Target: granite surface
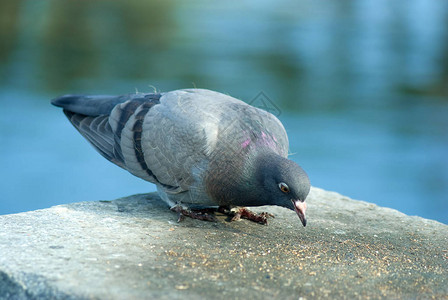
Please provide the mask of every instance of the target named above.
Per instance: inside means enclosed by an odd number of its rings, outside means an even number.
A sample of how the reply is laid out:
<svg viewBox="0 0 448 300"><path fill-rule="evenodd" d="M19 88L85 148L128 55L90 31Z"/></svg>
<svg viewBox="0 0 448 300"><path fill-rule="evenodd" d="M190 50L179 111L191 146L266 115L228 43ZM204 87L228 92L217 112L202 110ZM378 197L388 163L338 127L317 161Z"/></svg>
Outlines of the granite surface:
<svg viewBox="0 0 448 300"><path fill-rule="evenodd" d="M361 297L382 298L448 298L448 226L435 221L405 215L398 211L351 199L336 193L313 188L308 199L308 225L304 229L295 213L284 208L267 206L254 209L275 214L269 225L261 225L245 220L229 223L225 215L217 214L218 222L206 222L187 218L178 224L177 218L154 193L137 195L111 201L82 202L12 215L0 215L0 299L178 299L186 297L202 297L222 299L241 299L249 297L256 299L308 299L320 297L357 298Z"/></svg>

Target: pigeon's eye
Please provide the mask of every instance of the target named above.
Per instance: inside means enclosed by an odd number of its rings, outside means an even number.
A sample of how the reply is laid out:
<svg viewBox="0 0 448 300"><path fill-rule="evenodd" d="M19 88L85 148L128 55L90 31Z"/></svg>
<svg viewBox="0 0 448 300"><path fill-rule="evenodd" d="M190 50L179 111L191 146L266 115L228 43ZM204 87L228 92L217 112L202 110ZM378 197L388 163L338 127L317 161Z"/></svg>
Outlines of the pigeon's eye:
<svg viewBox="0 0 448 300"><path fill-rule="evenodd" d="M278 184L278 185L280 189L283 193L289 193L290 191L290 190L287 184L282 182Z"/></svg>

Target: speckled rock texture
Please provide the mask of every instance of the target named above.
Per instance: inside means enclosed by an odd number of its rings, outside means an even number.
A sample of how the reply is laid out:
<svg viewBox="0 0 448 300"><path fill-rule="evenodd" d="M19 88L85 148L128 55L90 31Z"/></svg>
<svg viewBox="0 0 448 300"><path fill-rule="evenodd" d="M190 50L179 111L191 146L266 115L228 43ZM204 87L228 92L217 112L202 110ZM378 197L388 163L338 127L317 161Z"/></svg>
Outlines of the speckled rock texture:
<svg viewBox="0 0 448 300"><path fill-rule="evenodd" d="M218 222L214 223L189 219L177 224L177 216L162 203L156 194L136 195L112 201L83 202L12 215L0 216L0 299L180 299L185 297L223 299L308 299L325 297L352 298L448 298L448 226L431 220L408 216L394 210L347 198L336 193L313 188L308 199L308 226L304 229L295 213L279 207L261 207L254 210L272 212L276 217L266 226L247 221L227 222L226 216L217 214Z"/></svg>

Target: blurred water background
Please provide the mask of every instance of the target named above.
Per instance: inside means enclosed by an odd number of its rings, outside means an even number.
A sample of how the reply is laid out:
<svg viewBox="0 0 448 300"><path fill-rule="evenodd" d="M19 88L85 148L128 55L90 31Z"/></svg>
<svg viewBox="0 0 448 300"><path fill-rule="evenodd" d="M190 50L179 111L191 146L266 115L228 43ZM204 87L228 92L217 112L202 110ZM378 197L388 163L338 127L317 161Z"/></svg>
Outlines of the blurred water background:
<svg viewBox="0 0 448 300"><path fill-rule="evenodd" d="M131 175L105 160L78 134L59 109L49 105L50 99L66 93L117 94L139 91L146 92L196 87L221 91L250 103L261 91L281 110L280 118L289 133L291 158L299 162L308 173L313 185L404 212L448 223L448 2L436 0L397 1L375 0L335 1L300 1L292 0L270 1L79 1L18 0L0 2L0 145L0 214L16 213L71 202L111 199L155 190L154 186Z"/></svg>

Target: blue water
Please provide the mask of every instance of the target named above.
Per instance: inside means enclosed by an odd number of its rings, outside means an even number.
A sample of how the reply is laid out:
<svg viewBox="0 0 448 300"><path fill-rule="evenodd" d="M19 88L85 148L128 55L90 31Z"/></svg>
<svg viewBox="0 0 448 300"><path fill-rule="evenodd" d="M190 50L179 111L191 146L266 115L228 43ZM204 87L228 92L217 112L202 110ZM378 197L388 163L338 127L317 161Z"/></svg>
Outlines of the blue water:
<svg viewBox="0 0 448 300"><path fill-rule="evenodd" d="M131 175L102 158L72 127L60 110L48 104L51 98L67 93L125 93L137 90L147 92L156 88L163 91L196 86L220 91L250 102L262 91L276 106L289 135L291 156L308 172L313 185L338 192L354 198L397 209L405 213L448 222L448 5L445 1L407 1L312 1L247 2L244 8L227 3L214 4L204 1L146 2L79 2L28 1L1 3L2 20L0 33L3 46L0 52L0 144L0 215L80 201L112 199L136 193L155 191L154 186Z"/></svg>

